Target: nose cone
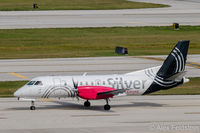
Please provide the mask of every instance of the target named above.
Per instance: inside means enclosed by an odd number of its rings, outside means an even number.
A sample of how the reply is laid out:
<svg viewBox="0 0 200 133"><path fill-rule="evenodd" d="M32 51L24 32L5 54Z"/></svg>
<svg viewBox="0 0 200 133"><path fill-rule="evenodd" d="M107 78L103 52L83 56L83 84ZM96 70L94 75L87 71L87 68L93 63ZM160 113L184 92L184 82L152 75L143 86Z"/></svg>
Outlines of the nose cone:
<svg viewBox="0 0 200 133"><path fill-rule="evenodd" d="M18 90L15 92L14 93L15 98L16 97L20 97L22 94L21 90L20 89Z"/></svg>

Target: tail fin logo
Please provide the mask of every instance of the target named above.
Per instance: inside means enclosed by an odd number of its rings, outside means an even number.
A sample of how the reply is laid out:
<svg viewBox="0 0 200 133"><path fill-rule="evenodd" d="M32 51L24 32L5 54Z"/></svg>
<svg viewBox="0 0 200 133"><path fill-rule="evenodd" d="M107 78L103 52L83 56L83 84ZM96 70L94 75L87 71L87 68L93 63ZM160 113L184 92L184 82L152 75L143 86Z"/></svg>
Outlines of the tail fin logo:
<svg viewBox="0 0 200 133"><path fill-rule="evenodd" d="M154 80L154 82L161 86L166 87L168 87L173 86L177 83L173 81L166 81L161 77L160 77L154 73L152 69L147 69L146 71L145 69L145 74L150 78L153 80Z"/></svg>
<svg viewBox="0 0 200 133"><path fill-rule="evenodd" d="M176 47L171 54L175 59L176 61L176 66L175 73L177 73L183 71L184 71L185 65L185 63L183 55L177 47Z"/></svg>
<svg viewBox="0 0 200 133"><path fill-rule="evenodd" d="M183 55L180 50L176 47L175 47L171 53L171 54L174 58L176 63L175 68L174 74L175 73L176 73L184 71L185 63ZM170 81L166 80L162 77L161 77L158 75L157 74L154 80L155 82L161 86L168 87L173 86L177 83L174 81Z"/></svg>

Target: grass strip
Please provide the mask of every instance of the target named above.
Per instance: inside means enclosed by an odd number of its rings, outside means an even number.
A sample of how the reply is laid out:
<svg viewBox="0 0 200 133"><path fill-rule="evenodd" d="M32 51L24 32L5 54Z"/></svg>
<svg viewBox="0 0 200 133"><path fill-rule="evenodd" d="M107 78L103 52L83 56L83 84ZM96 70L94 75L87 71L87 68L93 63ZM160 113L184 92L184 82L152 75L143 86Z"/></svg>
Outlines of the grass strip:
<svg viewBox="0 0 200 133"><path fill-rule="evenodd" d="M0 84L0 97L13 97L13 93L18 89L28 82L29 81L1 81Z"/></svg>
<svg viewBox="0 0 200 133"><path fill-rule="evenodd" d="M197 78L190 78L190 82L184 84L184 85L177 87L167 90L163 90L150 94L153 95L199 95L200 93L200 79L199 77Z"/></svg>
<svg viewBox="0 0 200 133"><path fill-rule="evenodd" d="M114 56L119 56L114 52L116 46L120 46L127 47L131 56L138 55L158 55L169 54L170 51L175 45L179 40L191 40L189 54L200 54L200 26L181 26L180 30L176 31L172 30L172 27L168 26L162 27L124 27L102 28L75 28L41 29L0 29L0 59L42 58L74 57L81 57Z"/></svg>
<svg viewBox="0 0 200 133"><path fill-rule="evenodd" d="M118 9L130 9L147 8L151 8L168 7L168 5L157 4L149 3L137 2L133 2L125 0L1 0L0 3L0 10L5 11L10 11L29 10L99 10ZM38 9L33 9L33 4L34 4L37 3L39 7Z"/></svg>

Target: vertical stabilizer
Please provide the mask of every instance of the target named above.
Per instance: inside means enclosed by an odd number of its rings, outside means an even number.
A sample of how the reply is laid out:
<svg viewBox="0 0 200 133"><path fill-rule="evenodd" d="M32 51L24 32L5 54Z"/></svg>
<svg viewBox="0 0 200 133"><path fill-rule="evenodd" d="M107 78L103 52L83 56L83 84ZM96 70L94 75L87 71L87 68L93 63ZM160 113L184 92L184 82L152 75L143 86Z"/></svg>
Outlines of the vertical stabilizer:
<svg viewBox="0 0 200 133"><path fill-rule="evenodd" d="M149 88L148 88L144 94L148 94L153 92L165 89L169 89L180 85L184 83L187 79L184 77L186 73L185 72L185 67L187 56L189 44L189 41L187 40L183 40L185 41L179 41L168 56L164 62L161 67L156 74L155 78L154 78L153 82Z"/></svg>
<svg viewBox="0 0 200 133"><path fill-rule="evenodd" d="M188 50L189 44L189 40L182 40L184 41L179 41L177 44L166 59L161 67L157 73L157 76L163 79L166 79L180 72L183 72L185 68L185 65L187 57Z"/></svg>

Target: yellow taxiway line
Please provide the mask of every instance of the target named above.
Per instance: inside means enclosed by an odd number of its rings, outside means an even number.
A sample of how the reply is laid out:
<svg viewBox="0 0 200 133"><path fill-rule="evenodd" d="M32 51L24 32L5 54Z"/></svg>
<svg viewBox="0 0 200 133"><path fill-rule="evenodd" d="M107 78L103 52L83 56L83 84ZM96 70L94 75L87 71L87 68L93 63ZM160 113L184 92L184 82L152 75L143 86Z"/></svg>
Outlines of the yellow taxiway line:
<svg viewBox="0 0 200 133"><path fill-rule="evenodd" d="M16 77L24 79L28 79L28 77L24 76L14 72L10 72L8 73Z"/></svg>
<svg viewBox="0 0 200 133"><path fill-rule="evenodd" d="M188 63L185 65L193 67L200 69L200 64L199 63L191 62L190 61L185 63Z"/></svg>
<svg viewBox="0 0 200 133"><path fill-rule="evenodd" d="M40 98L39 100L51 102L57 101L56 100L44 98Z"/></svg>
<svg viewBox="0 0 200 133"><path fill-rule="evenodd" d="M148 57L140 56L138 57L133 57L135 58L139 58L153 60L160 61L164 61L165 59L164 58L154 57ZM189 66L199 69L200 69L200 63L197 63L188 61L187 63L186 61L186 65ZM14 76L19 78L26 79L27 81L28 77L24 76L14 72L10 72L8 73Z"/></svg>

